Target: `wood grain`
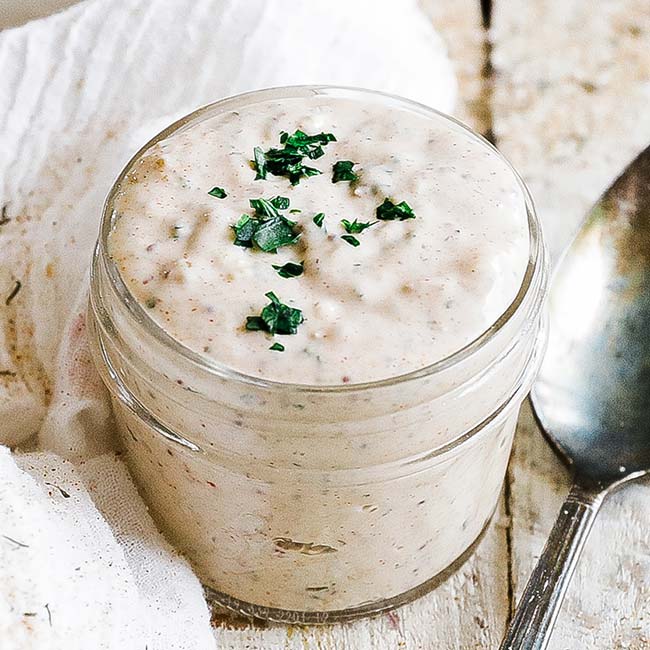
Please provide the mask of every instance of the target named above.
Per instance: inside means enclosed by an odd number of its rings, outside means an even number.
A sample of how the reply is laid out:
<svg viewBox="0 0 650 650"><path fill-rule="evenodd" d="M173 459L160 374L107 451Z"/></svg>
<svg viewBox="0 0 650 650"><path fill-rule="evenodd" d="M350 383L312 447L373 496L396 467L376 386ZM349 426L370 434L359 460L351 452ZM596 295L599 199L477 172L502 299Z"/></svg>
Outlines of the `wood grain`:
<svg viewBox="0 0 650 650"><path fill-rule="evenodd" d="M555 258L577 227L583 215L634 155L650 142L650 121L647 108L650 100L650 6L642 0L622 0L599 3L598 7L578 0L496 0L492 31L494 68L493 121L498 144L523 175L532 191ZM650 644L650 527L650 485L637 483L614 495L600 514L570 588L549 648L553 650L580 648L648 648ZM569 475L540 436L529 410L524 411L511 465L510 508L512 519L512 560L514 593L520 594L569 486Z"/></svg>

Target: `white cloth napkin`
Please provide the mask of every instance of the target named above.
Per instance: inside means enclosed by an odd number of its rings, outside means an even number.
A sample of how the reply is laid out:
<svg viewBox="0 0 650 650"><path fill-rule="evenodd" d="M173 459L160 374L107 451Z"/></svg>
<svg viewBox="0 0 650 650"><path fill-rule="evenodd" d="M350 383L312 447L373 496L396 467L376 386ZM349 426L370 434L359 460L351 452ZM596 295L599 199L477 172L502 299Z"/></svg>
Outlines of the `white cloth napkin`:
<svg viewBox="0 0 650 650"><path fill-rule="evenodd" d="M109 404L87 351L84 319L88 268L103 200L112 180L135 148L174 118L201 104L244 90L292 83L331 83L369 87L403 94L448 112L453 106L456 83L443 45L414 0L309 0L121 0L96 0L78 5L61 14L0 33L0 133L2 154L0 161L0 237L0 445L0 519L0 646L2 650L173 649L203 650L215 646L201 587L188 565L159 535L115 450Z"/></svg>

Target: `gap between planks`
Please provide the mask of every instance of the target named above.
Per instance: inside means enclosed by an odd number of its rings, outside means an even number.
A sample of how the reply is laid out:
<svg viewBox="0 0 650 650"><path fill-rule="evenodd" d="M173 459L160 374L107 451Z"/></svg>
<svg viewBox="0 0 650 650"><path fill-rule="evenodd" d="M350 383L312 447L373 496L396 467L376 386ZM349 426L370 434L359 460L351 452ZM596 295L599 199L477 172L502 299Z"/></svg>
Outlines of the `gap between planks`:
<svg viewBox="0 0 650 650"><path fill-rule="evenodd" d="M498 145L494 129L493 99L494 77L494 69L492 59L493 50L490 32L494 0L480 0L483 34L481 77L481 90L479 102L484 108L484 135L494 146ZM514 573L513 564L514 560L512 494L512 486L514 479L511 467L513 460L512 452L506 472L503 491L504 511L506 517L505 536L507 564L506 568L508 608L505 628L509 625L515 612Z"/></svg>

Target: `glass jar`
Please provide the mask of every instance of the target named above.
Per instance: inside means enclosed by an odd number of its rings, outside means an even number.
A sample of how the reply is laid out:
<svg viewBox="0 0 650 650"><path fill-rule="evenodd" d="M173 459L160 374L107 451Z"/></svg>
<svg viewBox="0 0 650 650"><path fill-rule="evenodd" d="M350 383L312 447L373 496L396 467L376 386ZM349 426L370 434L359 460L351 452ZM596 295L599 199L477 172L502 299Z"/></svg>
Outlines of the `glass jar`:
<svg viewBox="0 0 650 650"><path fill-rule="evenodd" d="M373 613L402 604L428 591L466 559L488 524L497 503L506 470L519 409L537 372L545 340L542 313L548 262L537 217L525 186L513 169L513 181L525 195L530 233L529 261L520 290L511 305L490 328L455 354L414 372L371 383L328 386L285 384L244 375L190 351L163 331L130 294L107 252L107 239L116 215L112 204L131 167L150 146L182 129L255 100L323 94L374 99L392 107L418 112L492 148L490 144L453 119L403 99L360 90L325 87L298 87L252 92L204 107L169 127L139 151L118 178L107 199L93 262L88 322L93 354L103 379L109 389L127 462L154 519L172 542L188 557L213 600L246 614L286 622L328 622Z"/></svg>

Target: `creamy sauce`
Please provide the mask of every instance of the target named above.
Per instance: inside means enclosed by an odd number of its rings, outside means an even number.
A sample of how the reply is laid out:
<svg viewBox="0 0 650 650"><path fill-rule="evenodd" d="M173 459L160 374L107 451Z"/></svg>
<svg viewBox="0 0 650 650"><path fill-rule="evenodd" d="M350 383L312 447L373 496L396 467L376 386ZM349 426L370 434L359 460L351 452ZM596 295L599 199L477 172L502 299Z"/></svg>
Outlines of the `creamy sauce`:
<svg viewBox="0 0 650 650"><path fill-rule="evenodd" d="M119 185L108 249L130 291L156 323L179 342L214 361L252 376L299 384L336 385L333 390L267 385L188 365L170 346L160 346L117 304L105 305L114 322L107 328L96 318L97 359L115 399L115 410L130 469L158 524L189 558L204 583L241 611L288 620L320 620L329 612L370 605L371 610L400 602L432 586L431 580L467 550L488 521L498 499L520 404L536 372L542 280L530 284L523 307L483 346L445 371L384 386L354 387L355 383L385 378L421 368L457 351L485 331L509 306L519 291L529 257L528 217L521 185L500 155L445 118L415 114L371 95L364 101L319 95L281 100L240 100L239 109L194 122L148 150ZM250 210L249 198L288 196L301 239L274 254L234 245L233 225ZM283 176L257 180L250 164L254 147L278 147L279 132L334 133L321 158L304 162L324 172L293 185ZM293 336L245 330L246 317L260 315L269 291L305 316ZM346 244L341 219L375 222L376 208L387 198L408 203L416 218L381 222L356 235L360 246ZM354 161L358 181L332 183L332 165L341 160ZM95 303L115 297L100 264L96 268ZM304 274L285 280L272 266L304 261ZM117 375L146 414L127 406L114 384ZM228 194L222 199L207 194L216 185ZM324 229L312 220L325 212ZM286 347L283 352L268 349L276 342ZM106 373L104 358L114 366Z"/></svg>
<svg viewBox="0 0 650 650"><path fill-rule="evenodd" d="M368 102L314 96L308 98L261 102L207 120L154 145L129 174L116 203L117 217L108 248L131 292L161 327L184 345L224 365L247 374L284 382L307 384L356 383L386 378L424 367L460 349L481 334L506 310L520 287L528 258L528 228L523 194L506 163L482 143L424 116ZM287 178L270 175L258 181L250 164L254 147L279 147L280 131L292 133L298 128L309 134L332 132L337 139L323 147L326 155L306 163L323 171L292 186ZM252 214L249 198L287 196L295 213L286 213L301 234L298 243L280 248L276 254L234 245L233 225L243 213ZM269 301L264 295L272 290L283 303L301 310L305 319L295 335L273 335L245 330L246 316L258 315ZM374 222L377 207L388 197L396 203L406 201L417 217L413 219L379 222L355 236L361 244L355 248L341 238L346 232L340 220ZM341 159L356 162L357 181L332 183L332 165ZM282 279L272 265L304 261L304 273L296 278ZM207 194L216 185L228 194L223 200ZM324 228L313 223L313 215L325 213ZM284 353L268 349L275 341L285 346Z"/></svg>

